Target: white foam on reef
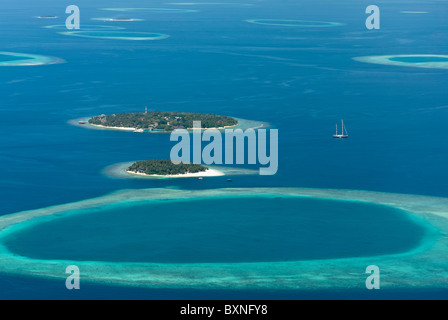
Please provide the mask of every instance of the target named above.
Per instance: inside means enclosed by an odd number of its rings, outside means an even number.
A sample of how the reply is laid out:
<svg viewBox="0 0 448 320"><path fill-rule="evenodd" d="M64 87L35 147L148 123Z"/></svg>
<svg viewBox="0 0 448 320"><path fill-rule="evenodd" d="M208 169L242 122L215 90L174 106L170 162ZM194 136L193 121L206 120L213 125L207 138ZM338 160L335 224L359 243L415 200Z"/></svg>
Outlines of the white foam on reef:
<svg viewBox="0 0 448 320"><path fill-rule="evenodd" d="M444 61L436 62L410 62L394 61L390 59L394 58L398 58L403 57L403 58L422 57L430 57L448 59L448 55L415 54L413 55L392 55L370 56L356 57L352 58L356 61L373 64L389 65L398 66L410 67L425 68L448 69L448 60Z"/></svg>
<svg viewBox="0 0 448 320"><path fill-rule="evenodd" d="M56 19L59 17L57 16L37 16L34 18L43 19Z"/></svg>
<svg viewBox="0 0 448 320"><path fill-rule="evenodd" d="M95 25L88 25L82 24L80 27L79 31L98 31L117 30L122 30L126 28L115 26ZM68 30L66 26L67 25L48 25L50 26L46 26L42 27L45 28L57 30Z"/></svg>
<svg viewBox="0 0 448 320"><path fill-rule="evenodd" d="M169 37L169 35L163 34L154 33L138 32L125 32L121 33L117 32L100 31L104 34L98 35L98 31L72 31L68 32L58 32L61 34L71 36L81 37L88 38L105 39L124 40L143 41L160 40L165 39Z"/></svg>
<svg viewBox="0 0 448 320"><path fill-rule="evenodd" d="M121 162L109 166L103 169L102 174L110 178L117 179L149 179L153 180L158 179L189 178L223 176L250 175L255 175L259 173L257 170L253 170L241 168L218 166L206 166L211 170L207 170L210 172L199 172L194 174L190 174L171 176L160 176L140 174L132 174L127 172L127 168L128 168L135 162Z"/></svg>
<svg viewBox="0 0 448 320"><path fill-rule="evenodd" d="M448 198L351 190L284 188L240 188L200 190L152 189L124 190L101 197L35 210L21 212L0 217L0 272L60 279L65 282L64 270L69 265L75 264L80 268L83 281L107 284L156 288L238 289L365 289L366 267L373 264L381 269L381 289L396 288L407 289L430 288L448 288L448 219ZM403 253L368 257L278 262L224 263L130 263L33 259L28 257L16 255L8 250L4 243L5 237L21 229L40 223L65 216L79 214L78 210L99 208L111 204L124 203L129 204L155 200L177 200L197 198L252 196L255 195L305 197L367 202L394 207L408 212L416 223L424 225L429 232L418 247Z"/></svg>
<svg viewBox="0 0 448 320"><path fill-rule="evenodd" d="M128 22L141 21L145 21L144 19L132 18L113 18L109 17L107 18L91 18L91 20L99 21L112 22Z"/></svg>
<svg viewBox="0 0 448 320"><path fill-rule="evenodd" d="M239 123L235 126L231 127L233 129L240 129L244 130L251 129L257 130L255 129L267 129L272 128L272 127L271 123L252 120L243 119L239 118L235 118L238 122Z"/></svg>
<svg viewBox="0 0 448 320"><path fill-rule="evenodd" d="M335 22L318 21L298 20L275 19L274 19L252 19L244 21L255 24L266 25L278 26L295 27L330 27L341 26L345 24Z"/></svg>
<svg viewBox="0 0 448 320"><path fill-rule="evenodd" d="M39 55L22 53L0 51L0 55L16 58L15 60L4 61L0 61L0 66L32 66L45 65L52 64L65 63L65 60L59 58L48 56Z"/></svg>
<svg viewBox="0 0 448 320"><path fill-rule="evenodd" d="M161 8L102 8L101 10L111 11L128 12L142 12L163 13L186 13L197 12L198 10L185 9L181 9Z"/></svg>

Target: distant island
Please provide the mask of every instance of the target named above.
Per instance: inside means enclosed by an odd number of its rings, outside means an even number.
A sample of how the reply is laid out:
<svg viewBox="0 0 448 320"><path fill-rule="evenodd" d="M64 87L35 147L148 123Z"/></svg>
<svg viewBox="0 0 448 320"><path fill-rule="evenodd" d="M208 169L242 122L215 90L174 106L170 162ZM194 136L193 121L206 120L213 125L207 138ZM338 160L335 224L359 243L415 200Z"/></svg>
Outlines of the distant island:
<svg viewBox="0 0 448 320"><path fill-rule="evenodd" d="M199 164L173 164L171 160L163 159L161 160L150 160L138 161L134 163L126 169L127 173L151 176L178 177L184 176L187 177L216 176L219 175L224 175L219 171L211 169Z"/></svg>
<svg viewBox="0 0 448 320"><path fill-rule="evenodd" d="M180 112L144 111L146 112L123 113L107 115L103 114L92 118L88 120L89 124L103 127L129 130L133 130L137 132L151 131L170 132L176 129L189 129L193 128L193 121L200 121L202 129L213 128L224 128L234 126L238 124L238 120L230 117L211 114Z"/></svg>
<svg viewBox="0 0 448 320"><path fill-rule="evenodd" d="M133 21L136 19L130 18L111 18L107 19L107 21Z"/></svg>

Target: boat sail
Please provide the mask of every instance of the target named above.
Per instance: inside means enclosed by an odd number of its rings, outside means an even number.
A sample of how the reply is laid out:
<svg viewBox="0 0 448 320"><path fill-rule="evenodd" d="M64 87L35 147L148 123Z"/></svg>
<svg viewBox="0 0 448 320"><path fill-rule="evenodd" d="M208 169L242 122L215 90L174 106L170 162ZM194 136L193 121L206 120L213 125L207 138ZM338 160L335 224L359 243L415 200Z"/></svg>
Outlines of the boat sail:
<svg viewBox="0 0 448 320"><path fill-rule="evenodd" d="M333 136L333 138L348 138L348 133L344 125L343 119L342 121L341 119L342 127L340 135L338 132L337 123L336 126L336 132Z"/></svg>

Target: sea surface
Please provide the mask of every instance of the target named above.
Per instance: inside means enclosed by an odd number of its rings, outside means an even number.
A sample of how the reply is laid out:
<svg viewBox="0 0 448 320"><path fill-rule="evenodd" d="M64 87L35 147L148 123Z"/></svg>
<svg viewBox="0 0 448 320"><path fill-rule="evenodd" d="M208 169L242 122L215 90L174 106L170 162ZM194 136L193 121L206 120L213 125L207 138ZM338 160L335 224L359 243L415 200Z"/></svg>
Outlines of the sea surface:
<svg viewBox="0 0 448 320"><path fill-rule="evenodd" d="M367 30L365 25L367 1L253 1L225 1L229 5L175 6L163 1L77 1L81 14L81 25L107 25L125 27L128 33L140 32L170 35L166 39L143 41L75 37L59 34L62 30L42 27L65 24L65 5L54 1L2 0L0 7L0 51L52 56L67 61L56 65L0 67L0 179L1 215L93 198L123 189L161 188L206 189L237 187L291 187L352 189L448 197L448 125L448 70L362 63L351 59L358 56L419 54L448 55L448 3L439 1L376 1L381 10L381 30ZM151 110L214 113L246 119L268 122L279 131L279 169L275 176L252 175L233 177L231 183L224 177L166 180L112 179L102 174L102 169L115 163L154 158L168 158L172 145L168 135L85 129L67 124L69 120L101 114L143 111L146 105ZM99 285L85 283L82 290L68 291L62 281L0 274L0 299L68 298L172 299L187 298L261 299L332 298L448 298L447 289L371 291L312 291L160 290ZM404 250L419 242L421 229L397 216L396 220L408 227L394 229L395 236L406 241L373 248L372 255L382 250ZM276 19L336 22L342 24L329 27L297 27L254 24L246 20ZM66 251L37 248L38 234L29 233L20 246L23 252L59 259ZM315 205L311 209L321 212L320 221L333 221L324 228L315 223L313 227L328 236L347 227L346 221L325 216L325 210L318 211ZM253 259L295 259L294 244L273 258L252 244ZM35 229L52 237L77 233L62 223ZM194 12L138 11L105 11L100 8L181 8L198 10ZM276 205L274 198L265 208L288 215L297 205L286 201ZM231 215L237 225L252 217L246 213L255 209L233 200L243 216ZM333 140L335 126L343 118L350 139ZM198 258L234 261L250 257L218 255L212 251ZM105 17L145 19L133 22L104 22L90 19ZM183 218L176 202L164 208L176 216L179 229ZM213 203L204 202L197 211L198 216L214 212ZM113 211L111 228L118 229L123 209ZM372 223L389 232L394 222L373 219ZM220 236L229 236L235 229L220 227ZM80 250L73 254L92 259L92 252ZM223 203L215 212L226 215L228 203ZM325 247L318 253L329 258L334 252ZM262 236L252 223L249 230L255 238ZM98 247L105 259L119 259ZM57 15L59 19L36 19L41 15ZM274 230L264 221L258 221L276 237ZM400 11L423 11L427 14L404 14ZM353 242L350 254L361 254ZM167 219L162 208L157 219ZM76 217L81 225L88 215ZM405 62L433 61L416 58ZM102 212L91 217L100 221ZM168 235L175 236L177 231L171 228ZM367 208L360 210L370 219ZM283 240L292 241L286 232ZM259 169L254 164L244 168ZM262 217L270 218L267 210Z"/></svg>
<svg viewBox="0 0 448 320"><path fill-rule="evenodd" d="M84 209L65 217L40 223L12 234L5 242L9 250L17 254L36 259L127 262L184 263L227 263L291 261L369 256L405 252L417 246L425 235L425 229L412 222L406 213L390 207L357 202L274 196L246 196L242 197L218 197L207 199L168 201L164 200L139 203L121 203L104 206L95 210Z"/></svg>

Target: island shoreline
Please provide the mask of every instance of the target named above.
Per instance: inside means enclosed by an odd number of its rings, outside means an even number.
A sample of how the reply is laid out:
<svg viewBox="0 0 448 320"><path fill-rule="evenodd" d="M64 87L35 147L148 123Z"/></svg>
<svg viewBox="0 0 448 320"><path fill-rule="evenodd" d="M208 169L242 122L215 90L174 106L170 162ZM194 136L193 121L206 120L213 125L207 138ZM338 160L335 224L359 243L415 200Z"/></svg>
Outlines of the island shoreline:
<svg viewBox="0 0 448 320"><path fill-rule="evenodd" d="M127 127L116 127L94 124L87 122L86 124L107 129L118 130L129 131L133 131L138 130L137 128ZM194 128L178 129L176 129L171 131L155 130L150 130L141 128L147 131L143 131L143 132L162 133L170 133L175 131L176 130L185 130L189 131L194 130ZM239 123L236 124L231 126L217 127L205 128L201 128L201 130L206 130L210 129L221 130L238 126Z"/></svg>
<svg viewBox="0 0 448 320"><path fill-rule="evenodd" d="M127 170L135 161L128 161L126 162L121 162L110 165L102 169L101 173L105 176L112 179L140 179L161 180L175 178L179 177L161 176L142 174L135 174L132 172L127 172ZM215 175L201 176L207 178L222 177L226 176L226 177L250 175L258 175L259 171L257 170L242 168L222 166L207 166L208 169L217 171L223 174L221 175ZM189 178L199 178L199 176L187 176L183 175L182 177Z"/></svg>
<svg viewBox="0 0 448 320"><path fill-rule="evenodd" d="M67 121L68 124L75 126L93 130L110 130L130 132L134 132L138 128L124 127L114 127L92 124L88 122L92 117L82 117L80 118L72 119ZM233 118L239 122L236 125L223 127L205 128L201 128L201 131L209 129L221 130L230 129L239 129L246 130L251 129L255 130L263 128L264 129L271 128L272 126L270 123L261 121L243 119L234 117L236 118ZM173 131L146 130L138 133L172 133ZM182 129L191 132L194 129Z"/></svg>
<svg viewBox="0 0 448 320"><path fill-rule="evenodd" d="M149 174L132 171L126 170L126 173L145 177L164 178L183 178L204 177L208 177L223 176L226 174L216 169L207 168L207 170L199 172L191 173L187 173L171 175L167 175Z"/></svg>
<svg viewBox="0 0 448 320"><path fill-rule="evenodd" d="M105 196L34 210L24 211L0 217L0 272L8 274L20 274L46 278L65 278L59 271L71 262L63 260L53 260L37 259L16 255L8 250L4 239L22 228L30 226L61 215L77 214L82 210L101 207L115 203L185 199L198 199L220 197L271 196L282 197L309 197L321 199L368 202L392 207L403 210L418 223L427 228L428 233L419 245L404 252L365 257L270 262L204 263L178 263L174 264L143 262L129 263L123 262L77 261L78 265L84 270L86 282L153 288L191 288L202 289L206 288L259 289L341 289L347 287L347 281L354 283L353 288L362 288L364 281L359 282L359 273L352 272L372 263L372 259L390 272L400 274L400 277L389 277L381 285L388 288L427 288L433 286L447 288L448 281L441 281L440 272L444 272L448 263L446 256L447 239L439 233L448 229L447 198L414 195L386 193L358 190L287 188L232 188L201 190L183 190L160 188L145 189L121 190ZM339 270L336 274L328 273L328 270ZM254 276L248 281L247 276L248 272Z"/></svg>

